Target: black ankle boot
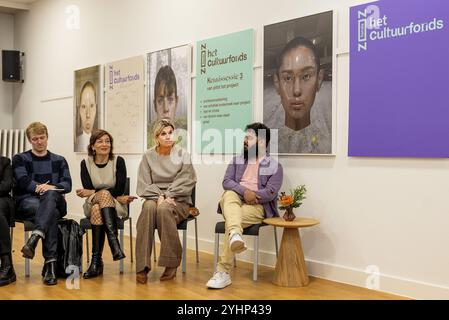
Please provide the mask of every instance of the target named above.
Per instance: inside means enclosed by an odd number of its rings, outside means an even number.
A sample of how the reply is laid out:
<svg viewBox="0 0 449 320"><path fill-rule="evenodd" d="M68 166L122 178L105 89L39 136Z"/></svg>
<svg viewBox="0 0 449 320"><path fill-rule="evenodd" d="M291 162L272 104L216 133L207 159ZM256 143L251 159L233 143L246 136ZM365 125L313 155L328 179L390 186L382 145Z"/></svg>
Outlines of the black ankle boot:
<svg viewBox="0 0 449 320"><path fill-rule="evenodd" d="M57 283L57 274L56 276L57 265L56 261L52 261L54 262L50 262L46 263L45 274L43 279L43 283L46 285L56 285Z"/></svg>
<svg viewBox="0 0 449 320"><path fill-rule="evenodd" d="M24 246L21 250L22 253L24 258L33 259L35 254L35 249L41 236L38 235L33 233Z"/></svg>
<svg viewBox="0 0 449 320"><path fill-rule="evenodd" d="M126 257L125 256L121 248L117 237L118 235L116 210L112 207L102 208L101 212L104 224L106 234L113 258L114 261L120 260Z"/></svg>
<svg viewBox="0 0 449 320"><path fill-rule="evenodd" d="M16 275L13 267L11 254L9 253L10 254L3 255L0 257L1 261L0 276L0 287L4 286L16 281Z"/></svg>
<svg viewBox="0 0 449 320"><path fill-rule="evenodd" d="M105 229L103 225L92 225L92 256L91 263L87 271L83 274L83 278L86 279L93 278L103 274L103 266L102 255L105 239Z"/></svg>

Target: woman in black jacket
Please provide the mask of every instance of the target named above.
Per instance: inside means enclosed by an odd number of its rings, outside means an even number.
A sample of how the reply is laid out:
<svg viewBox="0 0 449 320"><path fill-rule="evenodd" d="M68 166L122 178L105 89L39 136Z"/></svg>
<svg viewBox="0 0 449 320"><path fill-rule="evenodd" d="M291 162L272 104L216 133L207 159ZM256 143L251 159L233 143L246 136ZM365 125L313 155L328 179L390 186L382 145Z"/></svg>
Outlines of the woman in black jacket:
<svg viewBox="0 0 449 320"><path fill-rule="evenodd" d="M13 183L13 174L10 159L2 156L0 158L0 258L1 262L0 273L0 286L4 286L16 281L16 275L13 267L11 249L10 228L11 224L11 220L13 216L14 204L13 200L10 195Z"/></svg>
<svg viewBox="0 0 449 320"><path fill-rule="evenodd" d="M75 190L78 196L86 199L84 206L84 213L90 220L92 227L92 258L91 265L83 276L86 279L97 277L103 273L102 252L106 234L114 261L126 258L117 239L117 217L124 218L128 216L127 205L135 199L135 197L124 195L126 180L126 166L123 157L113 155L113 138L106 130L96 130L91 136L88 148L88 155L87 159L81 161L81 178L83 189Z"/></svg>

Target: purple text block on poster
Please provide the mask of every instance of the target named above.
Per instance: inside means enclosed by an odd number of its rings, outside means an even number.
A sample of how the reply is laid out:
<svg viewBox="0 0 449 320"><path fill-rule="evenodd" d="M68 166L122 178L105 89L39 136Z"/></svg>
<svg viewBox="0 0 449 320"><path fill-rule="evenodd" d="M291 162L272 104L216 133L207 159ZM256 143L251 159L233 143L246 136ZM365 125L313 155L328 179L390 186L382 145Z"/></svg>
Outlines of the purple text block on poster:
<svg viewBox="0 0 449 320"><path fill-rule="evenodd" d="M383 0L368 4L352 7L350 13L350 99L348 156L387 157L427 157L432 158L449 157L449 0Z"/></svg>

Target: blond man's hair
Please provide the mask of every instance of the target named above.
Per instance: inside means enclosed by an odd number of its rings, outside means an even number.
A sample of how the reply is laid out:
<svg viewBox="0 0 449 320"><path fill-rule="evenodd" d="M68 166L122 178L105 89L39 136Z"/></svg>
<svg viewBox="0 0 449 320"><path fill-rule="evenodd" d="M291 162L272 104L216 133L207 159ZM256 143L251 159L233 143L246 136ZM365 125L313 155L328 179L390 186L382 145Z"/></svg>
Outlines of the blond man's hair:
<svg viewBox="0 0 449 320"><path fill-rule="evenodd" d="M158 140L157 139L158 137L161 133L163 129L170 126L174 131L175 129L175 128L172 122L168 119L161 119L156 121L153 127L153 136L154 144L157 146L159 146Z"/></svg>
<svg viewBox="0 0 449 320"><path fill-rule="evenodd" d="M27 137L30 142L30 139L32 134L36 135L40 135L45 134L48 138L48 132L47 128L43 123L37 122L33 122L27 127L26 132Z"/></svg>

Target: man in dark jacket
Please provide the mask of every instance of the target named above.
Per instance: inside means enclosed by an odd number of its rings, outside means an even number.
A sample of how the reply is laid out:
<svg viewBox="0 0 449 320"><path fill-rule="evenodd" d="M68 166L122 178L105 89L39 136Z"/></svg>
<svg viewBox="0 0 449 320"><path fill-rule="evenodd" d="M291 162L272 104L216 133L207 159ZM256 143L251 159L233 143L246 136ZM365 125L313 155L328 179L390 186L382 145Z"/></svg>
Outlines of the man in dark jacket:
<svg viewBox="0 0 449 320"><path fill-rule="evenodd" d="M43 255L45 259L44 275L43 282L47 285L55 285L57 281L56 269L58 254L57 248L58 238L58 226L57 221L67 214L67 204L62 194L70 192L72 187L72 183L68 165L64 157L53 153L47 150L48 132L44 124L36 122L29 125L26 131L27 137L32 146L31 150L13 156L13 172L18 186L14 190L14 196L17 206L17 212L23 214L22 219L34 221L35 227L30 238L21 250L25 258L33 259L35 253L35 249L39 240L43 238Z"/></svg>
<svg viewBox="0 0 449 320"><path fill-rule="evenodd" d="M11 221L13 214L14 204L10 194L13 184L13 175L10 158L0 157L0 259L1 263L0 270L0 287L16 281L16 275L13 267L11 249L11 242L9 229L11 225Z"/></svg>
<svg viewBox="0 0 449 320"><path fill-rule="evenodd" d="M283 179L283 170L281 165L266 152L270 139L270 129L261 123L254 123L247 126L244 142L244 154L233 158L226 171L223 183L224 192L220 201L219 210L224 216L226 228L223 243L223 248L217 268L213 276L207 283L207 287L217 289L223 288L231 284L230 272L232 265L234 254L242 252L247 249L242 238L243 229L254 224L259 224L267 217L278 216L276 201Z"/></svg>

